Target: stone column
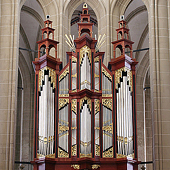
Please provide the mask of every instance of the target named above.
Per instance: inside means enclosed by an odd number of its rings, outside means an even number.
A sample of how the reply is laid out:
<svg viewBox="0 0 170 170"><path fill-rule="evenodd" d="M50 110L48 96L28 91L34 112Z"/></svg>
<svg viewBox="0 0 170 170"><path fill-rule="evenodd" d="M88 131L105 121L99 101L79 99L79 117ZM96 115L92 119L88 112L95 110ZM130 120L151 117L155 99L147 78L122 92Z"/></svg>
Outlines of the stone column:
<svg viewBox="0 0 170 170"><path fill-rule="evenodd" d="M152 113L153 117L152 117L154 133L153 134L153 152L154 170L169 170L170 152L170 142L169 144L170 138L170 73L169 50L169 35L168 28L169 30L168 23L168 0L151 0L149 20L150 20L150 48L151 54L150 52L151 78L151 93Z"/></svg>
<svg viewBox="0 0 170 170"><path fill-rule="evenodd" d="M0 147L0 169L4 169L6 170L13 169L14 165L14 143L15 121L16 109L17 87L17 78L18 62L17 64L18 57L19 23L19 0L1 0L0 4L1 9L0 22L0 125L1 123L0 132L0 140L1 138Z"/></svg>

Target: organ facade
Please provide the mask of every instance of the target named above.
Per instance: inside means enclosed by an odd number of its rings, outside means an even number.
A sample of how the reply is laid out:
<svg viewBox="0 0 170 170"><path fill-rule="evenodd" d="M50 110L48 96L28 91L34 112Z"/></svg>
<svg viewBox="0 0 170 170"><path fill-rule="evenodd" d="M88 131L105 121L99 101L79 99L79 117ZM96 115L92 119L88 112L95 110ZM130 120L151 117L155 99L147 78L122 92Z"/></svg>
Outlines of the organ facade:
<svg viewBox="0 0 170 170"><path fill-rule="evenodd" d="M72 51L67 53L68 64L63 68L61 68L62 63L57 56L57 46L58 42L54 40L54 30L52 27L52 21L48 20L44 22L44 27L42 30L42 40L38 42L38 48L39 52L38 57L34 62L36 72L35 75L35 92L34 135L34 159L32 163L34 166L34 170L43 169L63 170L64 169L81 169L116 170L120 169L137 170L138 166L137 140L136 109L136 82L135 67L137 63L132 54L132 46L133 42L129 40L129 31L126 26L126 22L122 19L119 23L119 27L116 31L118 36L116 41L112 42L113 45L114 55L107 68L103 63L104 57L104 52L100 52L99 48L103 41L103 37L99 36L98 40L92 37L92 33L93 23L90 22L90 14L88 14L88 7L86 3L83 6L80 23L78 23L79 37L75 40L69 35L67 43L72 47ZM52 48L55 49L54 56L49 55ZM116 53L120 54L118 58Z"/></svg>

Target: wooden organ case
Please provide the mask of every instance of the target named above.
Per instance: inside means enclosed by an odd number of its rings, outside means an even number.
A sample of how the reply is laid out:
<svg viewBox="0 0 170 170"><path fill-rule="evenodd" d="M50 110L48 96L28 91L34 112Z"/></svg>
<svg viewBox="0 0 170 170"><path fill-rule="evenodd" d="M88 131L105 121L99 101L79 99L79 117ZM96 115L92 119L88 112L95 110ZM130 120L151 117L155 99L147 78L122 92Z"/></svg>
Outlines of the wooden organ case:
<svg viewBox="0 0 170 170"><path fill-rule="evenodd" d="M35 170L71 170L75 169L86 170L96 169L101 170L137 170L138 166L136 120L136 79L135 70L136 60L132 58L132 43L129 39L125 21L120 21L117 31L118 36L117 41L113 41L114 57L109 63L109 70L103 63L104 52L99 52L96 48L97 41L92 36L92 29L93 23L90 22L90 17L87 5L85 2L81 16L81 21L78 25L79 31L79 37L74 40L75 50L71 52L67 52L68 60L68 64L62 69L60 69L61 61L57 57L57 46L58 42L54 40L54 30L52 27L52 22L48 20L44 22L45 26L42 30L42 40L38 42L38 58L33 62L35 66L35 86L34 143L34 159L31 163L33 164ZM50 56L50 49L55 48L55 56ZM126 48L130 48L130 57L125 54ZM120 56L116 58L116 48L120 49Z"/></svg>

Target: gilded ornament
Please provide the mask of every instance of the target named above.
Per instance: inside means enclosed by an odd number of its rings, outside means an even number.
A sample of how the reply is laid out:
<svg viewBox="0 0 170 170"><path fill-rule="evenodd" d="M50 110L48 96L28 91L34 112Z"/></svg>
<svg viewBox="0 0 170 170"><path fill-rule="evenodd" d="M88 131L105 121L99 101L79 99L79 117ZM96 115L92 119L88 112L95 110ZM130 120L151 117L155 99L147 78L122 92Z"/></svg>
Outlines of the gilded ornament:
<svg viewBox="0 0 170 170"><path fill-rule="evenodd" d="M99 75L95 74L95 78L99 78Z"/></svg>
<svg viewBox="0 0 170 170"><path fill-rule="evenodd" d="M100 107L100 103L99 99L95 99L95 113L96 115L99 111Z"/></svg>
<svg viewBox="0 0 170 170"><path fill-rule="evenodd" d="M59 101L59 110L63 107L69 103L69 99L64 98L60 98Z"/></svg>
<svg viewBox="0 0 170 170"><path fill-rule="evenodd" d="M69 154L60 148L58 148L58 157L63 158L68 158L69 156Z"/></svg>
<svg viewBox="0 0 170 170"><path fill-rule="evenodd" d="M80 108L83 107L83 104L85 100L87 100L87 104L89 107L90 113L91 111L91 99L85 96L85 97L80 100Z"/></svg>
<svg viewBox="0 0 170 170"><path fill-rule="evenodd" d="M70 127L66 126L59 124L59 133L61 133L69 130L69 128Z"/></svg>
<svg viewBox="0 0 170 170"><path fill-rule="evenodd" d="M134 158L134 153L129 155L118 154L118 152L116 156L118 158L126 158L127 157Z"/></svg>
<svg viewBox="0 0 170 170"><path fill-rule="evenodd" d="M95 154L96 156L100 156L100 146L99 145L95 145Z"/></svg>
<svg viewBox="0 0 170 170"><path fill-rule="evenodd" d="M55 152L54 154L50 154L45 156L45 157L50 158L55 158Z"/></svg>
<svg viewBox="0 0 170 170"><path fill-rule="evenodd" d="M108 109L112 110L112 99L102 99L102 102L103 106L107 107Z"/></svg>
<svg viewBox="0 0 170 170"><path fill-rule="evenodd" d="M81 64L85 53L88 53L88 58L91 65L91 49L87 46L86 45L80 49L80 62Z"/></svg>
<svg viewBox="0 0 170 170"><path fill-rule="evenodd" d="M110 148L110 149L104 152L103 153L103 158L113 158L113 147Z"/></svg>
<svg viewBox="0 0 170 170"><path fill-rule="evenodd" d="M59 76L59 81L61 81L65 76L66 78L67 74L69 74L69 67L67 67L63 73Z"/></svg>
<svg viewBox="0 0 170 170"><path fill-rule="evenodd" d="M37 158L41 158L46 156L45 155L39 154L37 152Z"/></svg>
<svg viewBox="0 0 170 170"><path fill-rule="evenodd" d="M72 156L76 156L77 154L77 145L73 145L72 148Z"/></svg>
<svg viewBox="0 0 170 170"><path fill-rule="evenodd" d="M94 58L94 62L99 62L99 56L98 56Z"/></svg>
<svg viewBox="0 0 170 170"><path fill-rule="evenodd" d="M69 94L59 94L59 97L69 97Z"/></svg>
<svg viewBox="0 0 170 170"><path fill-rule="evenodd" d="M125 67L121 68L115 71L115 82L118 89L118 84L120 84L120 78L122 78L122 74L123 70L125 72L127 72L127 76L129 83L130 88L131 86L131 92L133 90L132 87L132 72L129 68Z"/></svg>
<svg viewBox="0 0 170 170"><path fill-rule="evenodd" d="M73 56L72 57L72 62L75 63L77 62L77 58Z"/></svg>
<svg viewBox="0 0 170 170"><path fill-rule="evenodd" d="M102 97L112 97L112 94L102 94Z"/></svg>
<svg viewBox="0 0 170 170"><path fill-rule="evenodd" d="M40 87L42 87L42 81L44 81L44 72L45 70L49 70L49 77L51 77L51 83L53 83L53 90L56 86L56 74L55 70L50 68L50 67L47 66L45 67L40 70L39 71L39 90L40 92Z"/></svg>
<svg viewBox="0 0 170 170"><path fill-rule="evenodd" d="M73 167L75 169L80 169L80 165L76 164L75 165L71 165L71 167Z"/></svg>
<svg viewBox="0 0 170 170"><path fill-rule="evenodd" d="M109 79L111 80L109 81L112 81L112 77L102 66L102 73Z"/></svg>
<svg viewBox="0 0 170 170"><path fill-rule="evenodd" d="M93 166L92 164L92 169L97 169L101 166L100 165L94 164Z"/></svg>
<svg viewBox="0 0 170 170"><path fill-rule="evenodd" d="M103 126L102 129L103 131L113 134L113 124L109 125L111 126Z"/></svg>
<svg viewBox="0 0 170 170"><path fill-rule="evenodd" d="M72 99L72 110L75 114L77 112L76 109L77 111L76 107L77 101L76 99Z"/></svg>
<svg viewBox="0 0 170 170"><path fill-rule="evenodd" d="M77 77L77 73L76 72L73 76L72 74L72 78L76 78Z"/></svg>
<svg viewBox="0 0 170 170"><path fill-rule="evenodd" d="M91 158L92 156L91 152L90 154L84 154L80 153L80 158L86 157Z"/></svg>

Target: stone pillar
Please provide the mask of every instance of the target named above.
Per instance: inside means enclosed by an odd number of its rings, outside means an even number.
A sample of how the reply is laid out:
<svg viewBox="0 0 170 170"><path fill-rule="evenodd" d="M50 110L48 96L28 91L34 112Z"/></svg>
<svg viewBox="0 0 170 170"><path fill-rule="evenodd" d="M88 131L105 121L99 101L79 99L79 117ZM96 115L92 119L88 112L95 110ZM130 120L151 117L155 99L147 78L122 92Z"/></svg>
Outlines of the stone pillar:
<svg viewBox="0 0 170 170"><path fill-rule="evenodd" d="M152 117L154 133L153 134L153 152L154 170L169 170L170 152L170 115L170 73L169 50L169 35L168 28L169 30L168 23L168 0L151 0L149 20L150 20L150 54L151 76L151 93L152 113L153 117Z"/></svg>
<svg viewBox="0 0 170 170"><path fill-rule="evenodd" d="M0 30L0 125L1 123L0 132L0 140L1 138L0 147L0 169L4 169L6 170L13 169L14 165L14 143L15 121L16 110L17 86L17 75L18 65L17 63L18 57L19 23L19 0L13 0L12 2L8 0L1 0L0 5L1 3Z"/></svg>

